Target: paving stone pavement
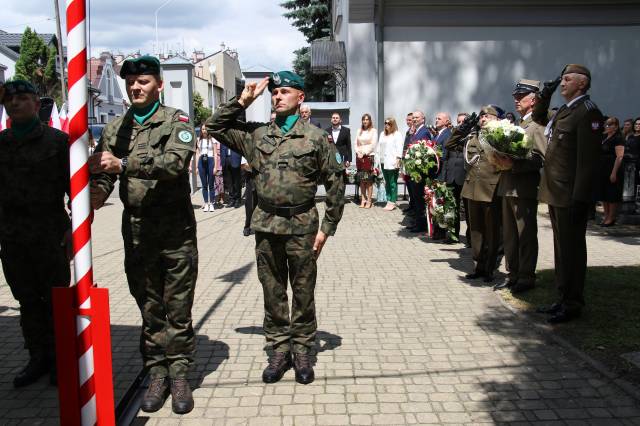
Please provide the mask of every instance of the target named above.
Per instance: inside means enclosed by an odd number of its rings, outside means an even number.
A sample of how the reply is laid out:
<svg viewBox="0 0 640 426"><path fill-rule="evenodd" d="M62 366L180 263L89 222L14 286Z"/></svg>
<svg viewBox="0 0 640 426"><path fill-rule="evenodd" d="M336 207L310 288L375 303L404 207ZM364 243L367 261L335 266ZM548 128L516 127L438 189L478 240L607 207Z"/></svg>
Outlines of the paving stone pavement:
<svg viewBox="0 0 640 426"><path fill-rule="evenodd" d="M582 361L535 330L502 306L490 287L465 281L463 275L471 269L470 251L461 245L441 245L402 231L400 211L386 212L379 208L363 209L348 203L336 236L329 239L320 259L316 295L319 326L315 383L305 386L295 383L292 370L278 384L266 385L260 379L265 360L261 330L263 307L261 288L256 275L252 237L241 236L244 209L222 209L209 214L197 209L199 246L199 276L193 313L198 337L197 365L192 378L196 409L182 417L171 413L170 398L161 410L152 414L139 413L134 425L173 425L264 424L268 425L465 424L640 424L640 404ZM95 280L110 290L115 392L118 401L141 367L138 351L139 313L127 288L122 265L123 254L120 230L121 203L113 198L111 204L97 212L93 228ZM0 424L57 424L57 393L45 380L18 391L11 388L12 378L26 361L19 329L17 305L0 274ZM588 234L589 265L632 265L640 260L640 238L633 232L613 237L600 231ZM554 267L550 225L546 216L540 214L540 270ZM193 204L201 202L197 193Z"/></svg>

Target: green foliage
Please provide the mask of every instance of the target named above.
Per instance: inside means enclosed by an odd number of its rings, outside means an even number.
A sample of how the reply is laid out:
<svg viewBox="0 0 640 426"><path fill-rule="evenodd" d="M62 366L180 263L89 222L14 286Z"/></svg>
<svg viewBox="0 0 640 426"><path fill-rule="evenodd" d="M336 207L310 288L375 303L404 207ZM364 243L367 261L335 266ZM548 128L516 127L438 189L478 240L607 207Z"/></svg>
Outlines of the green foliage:
<svg viewBox="0 0 640 426"><path fill-rule="evenodd" d="M204 106L204 102L202 97L198 92L194 92L193 102L194 106L194 122L196 126L202 125L212 114L212 110Z"/></svg>
<svg viewBox="0 0 640 426"><path fill-rule="evenodd" d="M20 55L16 63L14 79L23 79L32 82L36 87L41 96L50 96L56 98L60 98L60 86L56 70L56 60L57 50L53 47L47 47L43 41L36 32L27 27L24 32L21 42L20 51Z"/></svg>
<svg viewBox="0 0 640 426"><path fill-rule="evenodd" d="M330 36L331 21L329 12L330 0L289 0L279 4L289 11L282 15L292 21L292 25L302 32L308 42ZM306 100L311 101L335 101L335 82L333 76L326 74L312 74L311 67L310 47L306 46L294 51L295 56L292 69L304 79Z"/></svg>

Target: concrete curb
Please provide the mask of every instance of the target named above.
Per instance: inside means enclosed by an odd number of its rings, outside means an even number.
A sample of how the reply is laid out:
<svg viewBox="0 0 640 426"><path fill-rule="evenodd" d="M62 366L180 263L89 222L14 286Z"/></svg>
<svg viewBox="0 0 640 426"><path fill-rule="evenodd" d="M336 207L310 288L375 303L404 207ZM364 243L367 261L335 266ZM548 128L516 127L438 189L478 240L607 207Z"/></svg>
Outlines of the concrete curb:
<svg viewBox="0 0 640 426"><path fill-rule="evenodd" d="M623 379L617 374L610 370L607 366L593 358L573 345L568 341L554 332L552 326L545 324L541 324L537 318L532 314L514 307L504 300L499 291L494 292L494 294L501 304L515 316L524 319L536 332L549 338L556 343L560 345L568 351L585 362L625 393L640 403L640 389L632 383Z"/></svg>

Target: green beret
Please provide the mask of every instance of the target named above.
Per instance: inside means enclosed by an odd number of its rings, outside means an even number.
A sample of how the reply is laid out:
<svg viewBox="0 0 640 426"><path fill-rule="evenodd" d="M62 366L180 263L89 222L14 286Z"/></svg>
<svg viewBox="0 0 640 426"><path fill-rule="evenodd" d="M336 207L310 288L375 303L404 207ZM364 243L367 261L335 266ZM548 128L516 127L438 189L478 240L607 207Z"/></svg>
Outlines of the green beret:
<svg viewBox="0 0 640 426"><path fill-rule="evenodd" d="M577 64L567 64L563 70L562 75L573 73L580 74L584 75L590 79L591 79L591 75L589 69L583 65Z"/></svg>
<svg viewBox="0 0 640 426"><path fill-rule="evenodd" d="M269 78L268 90L272 93L274 89L280 87L290 87L298 89L304 92L304 82L302 78L296 74L290 71L282 71L273 73Z"/></svg>
<svg viewBox="0 0 640 426"><path fill-rule="evenodd" d="M147 55L136 58L128 59L123 62L120 72L120 77L124 79L128 75L160 75L160 63L157 57Z"/></svg>
<svg viewBox="0 0 640 426"><path fill-rule="evenodd" d="M540 82L536 80L520 79L516 85L512 95L535 93L539 92L540 88Z"/></svg>
<svg viewBox="0 0 640 426"><path fill-rule="evenodd" d="M5 92L5 96L13 95L18 94L24 93L28 93L37 95L37 91L35 87L31 82L24 80L14 80L5 83L4 86Z"/></svg>
<svg viewBox="0 0 640 426"><path fill-rule="evenodd" d="M504 114L504 110L501 108L495 105L490 104L482 107L480 111L480 116L485 115L485 114L492 115L498 118L503 118Z"/></svg>

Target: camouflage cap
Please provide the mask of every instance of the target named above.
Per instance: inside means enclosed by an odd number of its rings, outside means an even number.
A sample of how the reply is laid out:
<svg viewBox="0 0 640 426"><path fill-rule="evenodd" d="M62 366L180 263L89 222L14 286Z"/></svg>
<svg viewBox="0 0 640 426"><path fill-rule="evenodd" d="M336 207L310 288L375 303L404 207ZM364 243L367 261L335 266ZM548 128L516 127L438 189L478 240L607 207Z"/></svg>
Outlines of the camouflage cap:
<svg viewBox="0 0 640 426"><path fill-rule="evenodd" d="M120 77L124 79L128 75L160 75L160 63L158 58L149 55L145 55L137 58L129 59L125 60L120 71Z"/></svg>
<svg viewBox="0 0 640 426"><path fill-rule="evenodd" d="M512 95L535 93L539 92L540 88L540 82L536 80L520 79L516 85Z"/></svg>
<svg viewBox="0 0 640 426"><path fill-rule="evenodd" d="M28 93L37 95L37 91L35 87L31 82L24 80L15 80L4 83L4 87L5 91L5 96L13 95L17 94Z"/></svg>
<svg viewBox="0 0 640 426"><path fill-rule="evenodd" d="M562 72L562 75L573 73L580 74L584 75L590 79L591 79L591 75L589 69L583 65L577 64L569 64L567 65L566 65Z"/></svg>
<svg viewBox="0 0 640 426"><path fill-rule="evenodd" d="M495 105L490 104L482 107L479 115L481 116L486 114L493 115L498 118L503 118L504 116L504 110L501 108Z"/></svg>
<svg viewBox="0 0 640 426"><path fill-rule="evenodd" d="M274 89L280 87L290 87L298 89L304 92L304 82L302 78L296 74L290 71L282 71L273 73L269 78L268 90L272 93Z"/></svg>

